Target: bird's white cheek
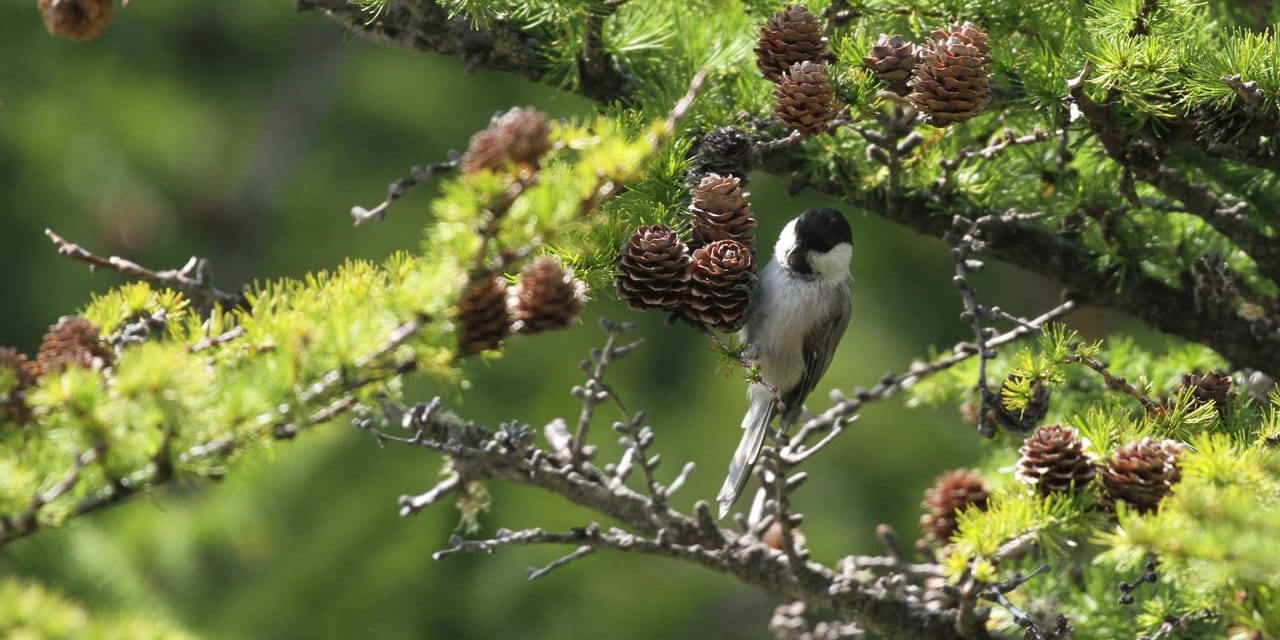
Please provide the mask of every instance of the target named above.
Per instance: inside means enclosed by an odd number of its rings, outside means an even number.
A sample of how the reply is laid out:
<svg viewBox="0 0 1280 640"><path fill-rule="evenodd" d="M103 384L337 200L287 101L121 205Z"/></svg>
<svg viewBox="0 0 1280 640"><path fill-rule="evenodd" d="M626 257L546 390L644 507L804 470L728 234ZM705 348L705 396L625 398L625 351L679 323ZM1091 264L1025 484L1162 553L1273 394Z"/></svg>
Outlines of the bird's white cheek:
<svg viewBox="0 0 1280 640"><path fill-rule="evenodd" d="M798 242L795 229L797 221L793 219L785 225L779 236L774 248L774 258L781 262L785 262L791 252L796 246Z"/></svg>
<svg viewBox="0 0 1280 640"><path fill-rule="evenodd" d="M810 255L810 264L815 273L824 278L838 278L847 275L852 253L852 248L850 244L842 243L825 253L821 254L815 253Z"/></svg>

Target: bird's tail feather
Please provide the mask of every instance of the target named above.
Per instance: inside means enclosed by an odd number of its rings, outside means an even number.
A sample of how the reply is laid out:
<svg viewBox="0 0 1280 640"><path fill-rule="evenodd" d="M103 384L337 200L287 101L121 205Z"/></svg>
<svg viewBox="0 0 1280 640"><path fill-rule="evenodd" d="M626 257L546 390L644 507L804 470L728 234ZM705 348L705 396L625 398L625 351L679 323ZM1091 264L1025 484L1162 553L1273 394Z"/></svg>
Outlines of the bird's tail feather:
<svg viewBox="0 0 1280 640"><path fill-rule="evenodd" d="M748 481L755 462L763 446L765 435L775 413L775 406L771 394L752 394L752 403L742 423L743 434L740 442L731 460L727 477L717 497L719 504L719 517L724 518L743 491Z"/></svg>

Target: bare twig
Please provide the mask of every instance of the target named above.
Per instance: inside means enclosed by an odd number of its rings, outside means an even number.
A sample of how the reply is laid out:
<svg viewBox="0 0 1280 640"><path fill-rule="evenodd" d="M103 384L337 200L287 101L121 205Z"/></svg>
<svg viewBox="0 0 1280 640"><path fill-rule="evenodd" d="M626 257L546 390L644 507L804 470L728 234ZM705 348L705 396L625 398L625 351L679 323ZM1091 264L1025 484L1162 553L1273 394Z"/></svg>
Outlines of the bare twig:
<svg viewBox="0 0 1280 640"><path fill-rule="evenodd" d="M1111 372L1107 364L1090 356L1074 353L1066 355L1065 362L1075 364L1081 364L1093 370L1102 376L1108 388L1124 393L1138 400L1142 405L1144 410L1149 413L1156 412L1160 406L1148 396L1128 382L1125 378L1118 376Z"/></svg>
<svg viewBox="0 0 1280 640"><path fill-rule="evenodd" d="M356 227L372 220L383 220L390 205L407 194L414 187L437 176L453 171L457 168L461 156L454 151L447 161L420 166L415 166L411 168L409 176L396 180L389 185L386 199L371 209L367 209L360 206L354 206L350 212Z"/></svg>
<svg viewBox="0 0 1280 640"><path fill-rule="evenodd" d="M1047 632L1041 627L1025 612L1010 601L1006 595L1022 585L1040 575L1049 571L1049 565L1042 565L1026 576L1016 576L1011 579L991 586L980 593L980 597L997 603L1008 611L1018 625L1029 632L1027 637L1037 640L1049 640L1058 636L1051 632Z"/></svg>
<svg viewBox="0 0 1280 640"><path fill-rule="evenodd" d="M887 373L874 387L854 389L852 399L833 391L834 406L806 422L783 450L783 460L792 465L799 463L833 440L833 436L823 437L817 445L807 446L808 442L818 436L832 432L855 416L865 403L889 398L905 387L969 359L978 353L977 347L971 343L961 343L952 348L952 354L928 364L914 365L904 374ZM1035 318L1018 324L1015 328L986 340L987 348L994 348L1040 332L1044 324L1060 319L1078 308L1075 302L1067 301Z"/></svg>
<svg viewBox="0 0 1280 640"><path fill-rule="evenodd" d="M213 286L207 261L193 256L181 269L154 271L129 260L115 256L103 257L93 253L79 245L68 241L50 229L46 229L45 233L56 246L59 253L72 259L89 264L92 271L101 268L113 270L129 276L183 292L189 297L197 308L206 309L216 303L228 308L243 306L246 302L243 293L230 293L222 291Z"/></svg>
<svg viewBox="0 0 1280 640"><path fill-rule="evenodd" d="M600 325L609 334L602 349L592 351L590 359L582 364L589 374L588 381L582 386L574 386L573 394L582 402L582 407L574 434L570 449L572 465L580 465L583 460L583 451L596 406L612 398L625 413L626 409L610 388L604 382L604 377L610 364L628 354L639 345L639 341L625 345L618 345L619 338L636 327L634 323L617 323L601 318Z"/></svg>
<svg viewBox="0 0 1280 640"><path fill-rule="evenodd" d="M986 309L977 304L975 292L968 278L971 272L980 270L984 265L971 255L982 252L983 244L978 237L978 223L958 216L954 218L955 231L944 238L952 246L951 253L954 265L953 281L960 291L964 309L960 318L969 324L975 336L976 353L979 359L977 379L974 384L981 401L981 413L986 413L993 410L992 405L1000 402L988 387L986 369L988 361L995 357L995 350L987 345L987 340L993 335L994 331L982 325L987 314ZM991 438L994 433L989 421L980 419L978 427L981 434Z"/></svg>
<svg viewBox="0 0 1280 640"><path fill-rule="evenodd" d="M203 338L188 348L189 353L197 353L204 350L225 344L241 337L245 334L245 329L241 326L237 326L217 336L211 336Z"/></svg>
<svg viewBox="0 0 1280 640"><path fill-rule="evenodd" d="M574 551L553 561L544 567L538 568L530 567L528 571L528 579L531 581L542 577L553 571L587 555L595 551L594 547L588 545L584 545L579 547Z"/></svg>
<svg viewBox="0 0 1280 640"><path fill-rule="evenodd" d="M699 69L691 79L685 94L673 107L669 113L664 125L662 135L654 139L653 146L655 150L676 134L679 123L684 119L700 92L709 74L708 69Z"/></svg>
<svg viewBox="0 0 1280 640"><path fill-rule="evenodd" d="M1035 128L1032 133L1019 136L1012 129L1006 129L993 141L983 148L966 147L950 159L945 159L940 162L943 171L938 181L939 186L945 186L951 183L955 171L967 160L975 159L989 160L1011 147L1035 144L1048 140L1051 134L1040 128ZM1059 140L1065 140L1065 130L1058 130L1054 135L1059 136Z"/></svg>
<svg viewBox="0 0 1280 640"><path fill-rule="evenodd" d="M402 495L399 499L401 517L406 517L417 513L429 506L436 503L443 498L457 491L462 484L460 474L452 473L426 493L415 495Z"/></svg>

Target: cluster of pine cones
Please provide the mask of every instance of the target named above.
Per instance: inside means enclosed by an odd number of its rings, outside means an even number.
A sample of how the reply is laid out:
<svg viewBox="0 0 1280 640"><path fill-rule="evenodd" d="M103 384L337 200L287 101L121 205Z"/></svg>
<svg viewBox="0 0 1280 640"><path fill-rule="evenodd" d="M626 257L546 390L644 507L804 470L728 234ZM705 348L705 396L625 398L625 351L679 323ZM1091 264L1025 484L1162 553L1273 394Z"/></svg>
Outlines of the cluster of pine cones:
<svg viewBox="0 0 1280 640"><path fill-rule="evenodd" d="M1153 512L1181 478L1179 459L1186 446L1176 441L1144 438L1118 447L1109 458L1097 462L1085 449L1087 443L1075 428L1057 425L1038 428L1023 442L1016 478L1042 495L1081 492L1100 474L1103 495L1102 506L1107 509L1121 500L1142 513ZM944 473L926 493L922 506L926 512L920 521L926 538L936 544L945 545L955 532L957 514L969 508L986 509L990 491L980 473L966 468Z"/></svg>
<svg viewBox="0 0 1280 640"><path fill-rule="evenodd" d="M739 177L708 173L692 191L692 202L689 208L692 219L692 241L687 245L675 230L665 225L643 226L636 229L620 251L616 282L617 296L636 311L654 310L677 313L690 320L727 333L741 328L757 281L754 232L756 223Z"/></svg>
<svg viewBox="0 0 1280 640"><path fill-rule="evenodd" d="M463 294L459 307L461 330L458 340L460 352L468 354L497 348L508 335L515 333L533 334L570 326L577 318L586 299L586 284L573 278L572 270L565 267L557 257L542 256L524 268L516 285L508 288L499 276L489 275L473 279Z"/></svg>
<svg viewBox="0 0 1280 640"><path fill-rule="evenodd" d="M1016 473L1017 479L1042 495L1081 492L1100 476L1102 495L1100 507L1112 510L1116 502L1124 502L1141 513L1153 512L1181 479L1179 459L1186 445L1173 440L1137 439L1116 448L1109 457L1099 461L1085 451L1087 443L1073 427L1051 425L1037 429L1023 441ZM957 514L969 508L986 509L990 490L979 472L960 468L939 476L925 494L921 524L927 540L944 546L955 532ZM1179 394L1189 393L1192 407L1212 403L1219 412L1226 412L1233 392L1231 376L1222 370L1202 374L1194 373L1182 377ZM1035 406L1036 420L1044 416L1045 407Z"/></svg>
<svg viewBox="0 0 1280 640"><path fill-rule="evenodd" d="M458 307L458 345L460 353L466 355L497 348L507 336L516 333L531 334L569 326L576 320L586 299L587 288L557 257L543 256L526 265L514 286L508 287L500 275L491 271L473 274L463 292ZM488 127L474 135L458 166L465 173L491 171L509 174L515 183L530 184L535 180L542 156L551 149L549 122L544 114L531 109L514 108L494 117ZM501 207L491 207L491 225L497 225L506 210ZM496 226L486 232L496 232Z"/></svg>
<svg viewBox="0 0 1280 640"><path fill-rule="evenodd" d="M30 417L30 411L24 401L25 393L36 385L43 375L56 375L71 367L79 367L99 371L111 365L114 360L114 351L102 341L99 328L81 316L64 316L45 335L35 361L30 361L27 356L9 347L0 348L0 381L8 380L0 391L0 423L11 422L20 425L25 424Z"/></svg>
<svg viewBox="0 0 1280 640"><path fill-rule="evenodd" d="M915 109L923 115L926 122L941 127L969 119L983 111L990 102L990 48L987 34L968 22L936 30L923 46L907 41L900 35L881 35L863 61L890 90L908 99Z"/></svg>
<svg viewBox="0 0 1280 640"><path fill-rule="evenodd" d="M834 89L831 82L829 65L835 59L827 47L828 39L823 26L816 15L803 6L789 6L771 17L762 28L755 52L757 56L757 66L764 76L777 85L774 91L775 103L774 116L779 122L805 136L815 135L824 132L838 113Z"/></svg>

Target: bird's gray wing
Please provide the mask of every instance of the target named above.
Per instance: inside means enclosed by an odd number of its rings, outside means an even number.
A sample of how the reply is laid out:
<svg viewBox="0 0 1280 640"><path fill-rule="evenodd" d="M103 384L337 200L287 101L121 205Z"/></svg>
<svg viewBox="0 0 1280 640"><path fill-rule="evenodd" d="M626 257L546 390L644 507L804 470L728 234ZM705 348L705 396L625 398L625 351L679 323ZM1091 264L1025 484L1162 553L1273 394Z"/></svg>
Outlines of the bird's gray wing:
<svg viewBox="0 0 1280 640"><path fill-rule="evenodd" d="M843 301L833 306L837 312L814 327L805 340L803 346L804 368L799 384L781 398L785 406L780 425L784 429L792 424L800 414L804 402L816 387L818 382L829 367L837 347L848 325L850 316L848 293L841 293Z"/></svg>

